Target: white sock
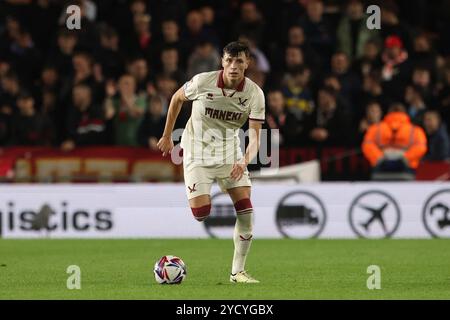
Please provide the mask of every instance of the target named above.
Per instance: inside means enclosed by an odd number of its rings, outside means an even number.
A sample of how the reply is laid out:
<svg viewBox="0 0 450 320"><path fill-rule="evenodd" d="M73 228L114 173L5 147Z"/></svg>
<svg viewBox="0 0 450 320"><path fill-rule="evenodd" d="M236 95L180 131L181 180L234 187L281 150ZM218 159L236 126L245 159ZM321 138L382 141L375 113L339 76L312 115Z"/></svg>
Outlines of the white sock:
<svg viewBox="0 0 450 320"><path fill-rule="evenodd" d="M250 249L251 243L252 242L253 210L251 209L243 214L237 214L237 218L234 231L234 253L232 267L232 274L236 274L236 273L244 270L247 255Z"/></svg>

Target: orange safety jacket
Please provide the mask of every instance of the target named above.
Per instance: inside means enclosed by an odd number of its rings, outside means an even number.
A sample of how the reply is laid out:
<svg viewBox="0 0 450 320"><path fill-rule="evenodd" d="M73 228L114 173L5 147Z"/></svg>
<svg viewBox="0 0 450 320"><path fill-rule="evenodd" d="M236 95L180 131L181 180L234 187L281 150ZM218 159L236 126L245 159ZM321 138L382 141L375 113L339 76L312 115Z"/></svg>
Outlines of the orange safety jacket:
<svg viewBox="0 0 450 320"><path fill-rule="evenodd" d="M362 152L369 161L373 168L382 157L385 149L394 149L404 151L404 156L411 168L415 169L418 167L420 160L425 154L427 150L427 140L423 129L412 124L408 115L403 112L389 112L384 118L382 122L370 126L366 132L362 146Z"/></svg>

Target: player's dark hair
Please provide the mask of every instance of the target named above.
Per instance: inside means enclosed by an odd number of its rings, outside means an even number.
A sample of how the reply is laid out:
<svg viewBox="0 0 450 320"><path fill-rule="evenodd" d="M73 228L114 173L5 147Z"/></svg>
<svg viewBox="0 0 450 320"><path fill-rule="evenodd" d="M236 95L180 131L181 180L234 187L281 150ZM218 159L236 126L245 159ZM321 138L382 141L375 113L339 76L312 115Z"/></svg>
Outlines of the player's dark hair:
<svg viewBox="0 0 450 320"><path fill-rule="evenodd" d="M223 49L223 55L228 54L232 57L236 57L241 53L239 52L244 52L245 55L248 59L250 56L250 50L247 44L243 42L239 41L235 41L226 45Z"/></svg>

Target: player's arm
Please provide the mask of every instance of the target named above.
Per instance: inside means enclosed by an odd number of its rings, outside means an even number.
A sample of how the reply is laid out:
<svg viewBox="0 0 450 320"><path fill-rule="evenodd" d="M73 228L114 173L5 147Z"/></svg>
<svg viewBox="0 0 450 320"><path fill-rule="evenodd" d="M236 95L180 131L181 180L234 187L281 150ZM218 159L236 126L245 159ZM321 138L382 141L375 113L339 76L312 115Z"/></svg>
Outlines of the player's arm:
<svg viewBox="0 0 450 320"><path fill-rule="evenodd" d="M247 147L244 159L245 159L245 164L246 166L256 157L259 150L260 144L260 134L262 126L262 122L260 121L253 120L249 120L249 143Z"/></svg>
<svg viewBox="0 0 450 320"><path fill-rule="evenodd" d="M164 156L171 153L174 146L172 139L172 134L176 120L178 116L182 106L184 102L188 100L185 95L183 87L180 87L175 93L172 97L169 106L166 121L165 128L162 136L158 142L157 146Z"/></svg>
<svg viewBox="0 0 450 320"><path fill-rule="evenodd" d="M262 125L262 121L253 120L249 120L249 143L246 150L245 155L242 162L234 164L231 173L231 178L236 180L240 180L247 166L257 155L259 150L260 144L260 136Z"/></svg>

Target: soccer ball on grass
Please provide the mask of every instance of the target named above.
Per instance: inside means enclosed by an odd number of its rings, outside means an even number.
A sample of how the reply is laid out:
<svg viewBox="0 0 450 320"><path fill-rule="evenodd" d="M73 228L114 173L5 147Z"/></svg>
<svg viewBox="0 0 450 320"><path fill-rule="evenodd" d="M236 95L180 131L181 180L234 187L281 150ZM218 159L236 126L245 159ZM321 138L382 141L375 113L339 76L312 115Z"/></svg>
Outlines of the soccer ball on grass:
<svg viewBox="0 0 450 320"><path fill-rule="evenodd" d="M176 256L167 255L160 258L155 264L154 269L154 273L156 281L160 284L180 284L186 276L186 268L185 264L182 259Z"/></svg>

